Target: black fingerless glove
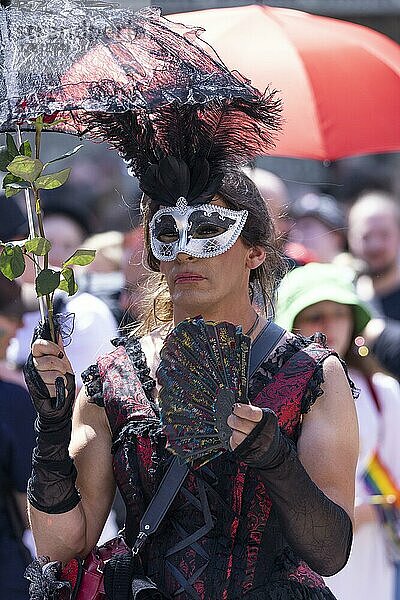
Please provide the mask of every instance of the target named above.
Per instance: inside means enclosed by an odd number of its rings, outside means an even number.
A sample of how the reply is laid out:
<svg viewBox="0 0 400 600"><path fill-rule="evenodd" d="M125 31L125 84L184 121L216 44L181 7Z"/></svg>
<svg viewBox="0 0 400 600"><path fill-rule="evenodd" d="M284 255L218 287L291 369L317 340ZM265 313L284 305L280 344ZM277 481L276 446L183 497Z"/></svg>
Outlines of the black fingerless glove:
<svg viewBox="0 0 400 600"><path fill-rule="evenodd" d="M41 511L52 514L68 512L78 504L80 497L75 485L77 473L72 459L69 455L68 448L71 436L72 423L71 419L76 390L74 374L70 373L65 374L66 382L65 388L62 378L56 384L60 390L60 395L63 399L62 403L57 403L55 398L51 398L47 388L34 365L31 353L23 369L25 380L34 405L38 414L35 424L35 430L37 434L37 444L33 452L32 463L32 473L28 485L27 495L31 505ZM48 326L40 324L35 330L33 341L38 338L49 339Z"/></svg>
<svg viewBox="0 0 400 600"><path fill-rule="evenodd" d="M346 511L326 496L309 477L298 457L295 445L281 432L275 413L269 409L263 409L263 417L247 438L235 449L234 454L241 460L257 470L278 513L285 537L296 553L315 571L323 576L330 576L338 572L347 563L352 541L352 522Z"/></svg>

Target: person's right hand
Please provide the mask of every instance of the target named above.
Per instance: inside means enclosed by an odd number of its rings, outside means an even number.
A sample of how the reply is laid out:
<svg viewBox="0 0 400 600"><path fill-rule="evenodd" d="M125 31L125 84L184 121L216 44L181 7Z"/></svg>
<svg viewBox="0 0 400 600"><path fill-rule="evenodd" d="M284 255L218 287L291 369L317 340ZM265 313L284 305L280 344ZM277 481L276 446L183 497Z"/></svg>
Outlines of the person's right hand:
<svg viewBox="0 0 400 600"><path fill-rule="evenodd" d="M25 380L36 410L41 418L50 421L61 421L71 414L76 392L75 379L71 365L63 349L61 336L58 344L38 337L33 343L31 352L23 368Z"/></svg>

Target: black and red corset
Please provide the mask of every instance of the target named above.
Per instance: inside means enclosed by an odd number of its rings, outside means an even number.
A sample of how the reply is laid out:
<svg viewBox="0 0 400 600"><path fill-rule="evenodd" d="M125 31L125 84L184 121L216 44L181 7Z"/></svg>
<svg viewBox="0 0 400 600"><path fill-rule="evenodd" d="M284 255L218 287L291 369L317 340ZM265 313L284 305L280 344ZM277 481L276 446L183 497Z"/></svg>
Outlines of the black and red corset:
<svg viewBox="0 0 400 600"><path fill-rule="evenodd" d="M190 598L201 600L268 599L299 598L320 600L333 598L323 581L289 546L280 525L277 513L265 487L255 471L227 452L202 468L190 473L156 535L148 540L143 555L149 577L172 598L179 600ZM113 434L113 465L115 478L127 508L126 539L129 544L135 539L140 519L148 503L158 486L170 457L160 425L158 411L153 398L153 386L148 383L148 370L141 368L147 379L147 395L144 391L136 370L140 347L133 353L129 341L98 361L97 374L92 368L90 385L97 379L101 384L101 394L97 391L96 404L104 404ZM296 443L299 434L302 414L306 413L321 393L322 363L333 352L314 340L294 337L279 348L273 359L269 358L257 371L250 382L249 399L254 405L271 408L276 412L282 431Z"/></svg>

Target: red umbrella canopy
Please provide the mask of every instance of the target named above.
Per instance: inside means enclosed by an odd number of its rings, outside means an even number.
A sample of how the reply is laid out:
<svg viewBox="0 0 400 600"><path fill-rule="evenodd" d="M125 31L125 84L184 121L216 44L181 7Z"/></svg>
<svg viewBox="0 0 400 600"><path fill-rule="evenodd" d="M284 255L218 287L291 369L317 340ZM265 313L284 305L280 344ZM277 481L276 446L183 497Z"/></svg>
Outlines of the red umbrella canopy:
<svg viewBox="0 0 400 600"><path fill-rule="evenodd" d="M168 16L173 20L204 28L202 38L212 46L230 69L236 69L261 91L269 86L280 91L283 101L283 131L272 154L289 157L333 160L352 155L396 151L400 150L400 46L385 36L368 28L339 20L317 16L296 10L256 5L242 7L199 11Z"/></svg>

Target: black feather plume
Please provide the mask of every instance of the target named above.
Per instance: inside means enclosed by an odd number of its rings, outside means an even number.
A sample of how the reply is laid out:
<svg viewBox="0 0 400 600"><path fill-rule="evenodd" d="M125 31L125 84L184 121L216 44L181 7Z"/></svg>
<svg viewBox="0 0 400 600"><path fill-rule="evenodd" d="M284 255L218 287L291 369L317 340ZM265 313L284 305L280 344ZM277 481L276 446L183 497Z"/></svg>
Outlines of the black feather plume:
<svg viewBox="0 0 400 600"><path fill-rule="evenodd" d="M144 110L130 111L122 113L91 113L85 118L92 135L108 141L128 163L131 171L139 180L141 189L156 202L174 206L179 197L184 196L189 204L198 204L210 201L217 191L227 166L240 166L257 156L265 154L273 147L275 135L280 128L281 103L274 91L262 95L255 90L252 95L247 88L247 97L220 98L215 94L207 102L184 104L174 101L149 113Z"/></svg>
<svg viewBox="0 0 400 600"><path fill-rule="evenodd" d="M234 98L228 101L214 101L204 105L184 105L173 102L150 115L145 112L127 112L119 114L103 113L90 115L92 132L107 140L125 159L134 175L138 177L142 191L155 201L167 205L174 205L179 197L184 196L189 204L199 204L210 201L218 190L227 166L239 166L259 155L266 154L273 146L275 136L280 127L280 101L273 92L249 101L241 98Z"/></svg>

